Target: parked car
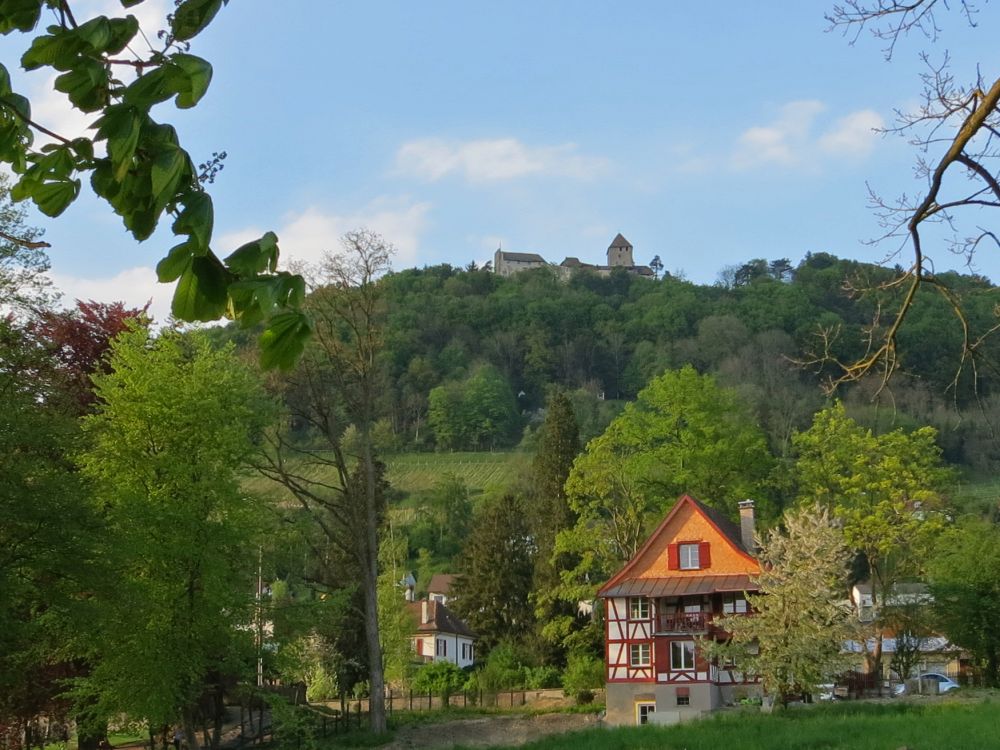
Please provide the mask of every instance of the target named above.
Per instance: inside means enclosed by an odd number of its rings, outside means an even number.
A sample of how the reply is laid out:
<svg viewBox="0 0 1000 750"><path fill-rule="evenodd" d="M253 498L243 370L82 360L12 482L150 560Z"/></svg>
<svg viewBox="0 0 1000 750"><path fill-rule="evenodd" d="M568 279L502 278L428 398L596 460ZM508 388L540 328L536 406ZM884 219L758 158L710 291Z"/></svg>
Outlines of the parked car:
<svg viewBox="0 0 1000 750"><path fill-rule="evenodd" d="M956 681L940 673L929 672L919 675L919 679L938 682L938 693L944 693L957 688L961 686ZM901 695L906 692L906 688L905 684L899 684L894 689L895 695Z"/></svg>

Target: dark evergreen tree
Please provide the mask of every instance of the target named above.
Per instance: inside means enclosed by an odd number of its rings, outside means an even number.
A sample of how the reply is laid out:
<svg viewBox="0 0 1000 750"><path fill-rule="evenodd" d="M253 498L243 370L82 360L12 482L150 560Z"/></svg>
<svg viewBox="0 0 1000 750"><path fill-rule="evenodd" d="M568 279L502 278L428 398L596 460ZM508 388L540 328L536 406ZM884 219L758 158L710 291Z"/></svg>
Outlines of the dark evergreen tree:
<svg viewBox="0 0 1000 750"><path fill-rule="evenodd" d="M487 652L502 640L520 640L530 633L534 623L533 610L528 598L531 591L535 551L524 500L515 494L506 494L487 503L477 515L470 535L458 560L458 571L454 586L455 595L454 608L479 637L483 650Z"/></svg>
<svg viewBox="0 0 1000 750"><path fill-rule="evenodd" d="M565 654L561 645L575 623L575 611L571 604L554 596L554 592L559 583L561 571L574 568L576 563L565 554L556 554L555 541L559 532L573 527L577 519L567 502L564 486L574 460L580 451L579 430L570 400L562 391L552 390L548 402L545 420L540 431L538 447L532 466L532 488L533 492L532 525L537 550L534 575L534 591L535 611L542 643L551 644L544 648L544 657L551 662L564 662Z"/></svg>

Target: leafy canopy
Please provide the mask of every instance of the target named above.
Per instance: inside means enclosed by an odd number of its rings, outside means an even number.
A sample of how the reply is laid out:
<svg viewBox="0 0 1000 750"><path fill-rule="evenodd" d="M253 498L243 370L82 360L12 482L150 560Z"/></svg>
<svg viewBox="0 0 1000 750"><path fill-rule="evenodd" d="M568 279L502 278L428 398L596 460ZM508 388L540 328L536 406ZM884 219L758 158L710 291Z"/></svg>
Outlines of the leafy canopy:
<svg viewBox="0 0 1000 750"><path fill-rule="evenodd" d="M71 138L55 132L35 120L29 99L13 90L8 69L0 63L0 159L18 178L11 191L14 200L31 200L46 216L57 217L80 195L83 178L88 176L92 190L112 207L136 241L150 237L165 214L172 218L171 228L179 241L156 266L160 282L176 282L171 312L182 321L207 321L228 317L247 327L268 322L260 341L264 366L291 367L312 327L308 317L300 311L305 286L300 276L277 271L278 239L271 231L220 259L211 246L215 211L195 165L172 125L155 121L151 114L153 107L170 100L180 109L195 107L206 93L212 78L212 64L189 52L189 43L204 30L227 0L180 0L156 49L147 40L158 38L152 30L142 31L135 16L77 19L67 3L53 0L12 0L0 3L0 33L22 32L33 37L20 62L24 70L48 69L56 73L55 86L75 109L92 116L93 135ZM56 23L38 31L43 10L54 12ZM144 0L121 0L126 9L140 4ZM36 144L36 135L44 135L46 143Z"/></svg>

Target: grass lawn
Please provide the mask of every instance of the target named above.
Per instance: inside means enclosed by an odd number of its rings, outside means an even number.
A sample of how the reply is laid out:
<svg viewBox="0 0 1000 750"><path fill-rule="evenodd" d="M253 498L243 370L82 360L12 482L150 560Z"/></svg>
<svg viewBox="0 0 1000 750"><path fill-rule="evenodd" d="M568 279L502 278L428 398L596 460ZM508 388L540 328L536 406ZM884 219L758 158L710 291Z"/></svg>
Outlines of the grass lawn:
<svg viewBox="0 0 1000 750"><path fill-rule="evenodd" d="M590 730L555 736L522 746L532 750L716 750L723 748L745 750L779 750L807 748L818 750L891 750L903 747L913 750L977 750L1000 747L1000 703L988 699L979 703L965 700L908 701L823 705L791 710L773 715L737 712L721 714L702 720L672 727L651 726Z"/></svg>

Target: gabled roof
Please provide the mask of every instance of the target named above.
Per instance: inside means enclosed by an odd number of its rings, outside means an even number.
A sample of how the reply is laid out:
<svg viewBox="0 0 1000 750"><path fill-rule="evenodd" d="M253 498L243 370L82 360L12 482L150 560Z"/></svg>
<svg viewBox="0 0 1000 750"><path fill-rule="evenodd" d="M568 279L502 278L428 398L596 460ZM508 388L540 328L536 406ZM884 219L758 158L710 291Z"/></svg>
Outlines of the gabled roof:
<svg viewBox="0 0 1000 750"><path fill-rule="evenodd" d="M438 593L446 595L450 595L455 578L455 574L437 573L432 575L427 589L428 593Z"/></svg>
<svg viewBox="0 0 1000 750"><path fill-rule="evenodd" d="M466 623L440 602L432 601L407 602L407 609L415 621L417 633L444 633L463 636L474 639L476 637ZM426 604L429 622L422 622L422 611Z"/></svg>
<svg viewBox="0 0 1000 750"><path fill-rule="evenodd" d="M539 254L533 253L525 253L500 251L500 256L503 260L519 262L530 262L547 263Z"/></svg>
<svg viewBox="0 0 1000 750"><path fill-rule="evenodd" d="M677 593L655 593L647 595L659 596L701 593L716 590L749 590L757 588L751 584L747 575L725 576L708 574L686 578L691 581L701 581L705 583L669 583L674 577L641 579L635 576L637 564L651 547L658 542L671 522L686 508L701 515L732 547L736 553L755 565L757 561L742 544L740 528L718 511L705 505L688 494L683 494L678 501L634 556L606 583L598 591L598 597L625 595L624 591L649 587L665 591L673 587L679 588ZM717 584L736 588L708 589L704 591L680 591L681 588L708 586ZM731 578L746 578L747 588L741 588L742 581L724 580Z"/></svg>
<svg viewBox="0 0 1000 750"><path fill-rule="evenodd" d="M633 246L626 240L620 232L615 237L612 242L609 246L609 249L616 248L632 248Z"/></svg>

